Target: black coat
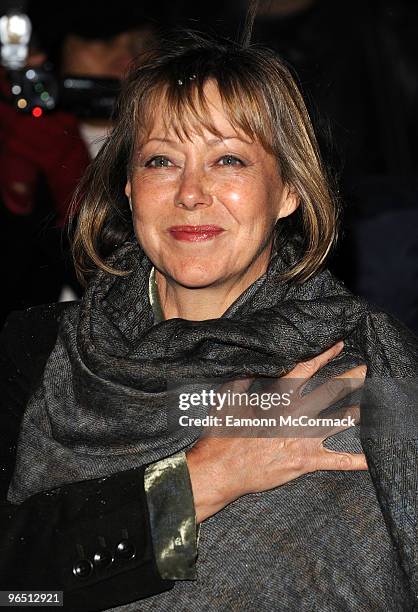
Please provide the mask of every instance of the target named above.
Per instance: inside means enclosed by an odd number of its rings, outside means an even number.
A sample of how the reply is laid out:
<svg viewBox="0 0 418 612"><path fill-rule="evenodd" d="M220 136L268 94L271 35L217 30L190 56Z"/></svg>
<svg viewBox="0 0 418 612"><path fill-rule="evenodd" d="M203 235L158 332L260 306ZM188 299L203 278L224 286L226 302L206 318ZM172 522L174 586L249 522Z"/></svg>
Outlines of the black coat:
<svg viewBox="0 0 418 612"><path fill-rule="evenodd" d="M0 590L64 590L64 610L101 610L149 596L171 588L174 583L160 579L154 557L147 506L143 483L144 468L133 469L102 479L79 482L48 492L35 495L19 506L8 503L6 499L9 482L13 471L21 419L27 402L42 373L57 336L59 317L65 304L53 304L11 314L0 336Z"/></svg>

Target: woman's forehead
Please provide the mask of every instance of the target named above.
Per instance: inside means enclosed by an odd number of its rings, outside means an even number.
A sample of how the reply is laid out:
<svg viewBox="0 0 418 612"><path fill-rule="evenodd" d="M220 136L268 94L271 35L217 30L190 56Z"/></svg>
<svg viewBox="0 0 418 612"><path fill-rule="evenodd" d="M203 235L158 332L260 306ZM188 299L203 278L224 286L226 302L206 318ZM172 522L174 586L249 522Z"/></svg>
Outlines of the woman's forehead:
<svg viewBox="0 0 418 612"><path fill-rule="evenodd" d="M168 143L188 140L192 141L197 138L202 138L210 145L216 144L223 141L237 139L249 143L254 142L240 129L235 127L228 121L213 120L213 126L207 119L203 121L184 121L184 119L173 117L171 121L158 118L145 130L143 143L153 141L167 142Z"/></svg>
<svg viewBox="0 0 418 612"><path fill-rule="evenodd" d="M154 113L148 112L142 114L142 124L139 130L138 141L142 144L150 140L158 139L168 141L179 141L192 140L197 137L202 137L208 140L224 140L234 138L250 143L257 139L252 134L248 134L239 124L239 118L234 115L234 109L226 107L221 97L217 85L212 83L206 83L202 97L196 94L189 98L185 97L172 101L166 91L160 99L158 112Z"/></svg>

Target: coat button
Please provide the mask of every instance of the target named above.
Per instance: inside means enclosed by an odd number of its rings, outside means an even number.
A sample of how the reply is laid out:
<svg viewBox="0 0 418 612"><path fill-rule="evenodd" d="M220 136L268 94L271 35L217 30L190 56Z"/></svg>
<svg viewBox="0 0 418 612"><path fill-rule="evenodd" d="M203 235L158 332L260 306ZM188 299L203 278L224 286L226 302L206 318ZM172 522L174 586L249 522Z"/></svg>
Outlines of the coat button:
<svg viewBox="0 0 418 612"><path fill-rule="evenodd" d="M106 548L104 548L99 551L95 553L93 559L94 565L100 569L104 569L111 565L113 561L112 553Z"/></svg>
<svg viewBox="0 0 418 612"><path fill-rule="evenodd" d="M93 566L91 562L87 559L80 559L74 563L73 568L73 574L78 578L88 578L91 574L93 570Z"/></svg>
<svg viewBox="0 0 418 612"><path fill-rule="evenodd" d="M117 558L125 560L129 560L134 558L136 553L136 549L132 542L126 539L122 539L118 544L116 548L115 554Z"/></svg>

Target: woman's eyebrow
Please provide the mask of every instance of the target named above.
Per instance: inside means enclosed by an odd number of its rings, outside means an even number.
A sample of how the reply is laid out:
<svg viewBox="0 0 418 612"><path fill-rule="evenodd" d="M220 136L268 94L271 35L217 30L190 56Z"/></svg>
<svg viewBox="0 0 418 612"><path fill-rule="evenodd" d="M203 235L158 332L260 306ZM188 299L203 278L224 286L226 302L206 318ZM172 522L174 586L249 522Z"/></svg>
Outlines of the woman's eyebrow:
<svg viewBox="0 0 418 612"><path fill-rule="evenodd" d="M155 137L153 138L149 138L144 144L144 145L150 142L155 141L165 143L173 144L177 144L177 142L176 141L164 138Z"/></svg>
<svg viewBox="0 0 418 612"><path fill-rule="evenodd" d="M210 139L207 141L209 145L213 145L221 143L227 140L239 140L243 142L248 142L241 138L235 134L236 135L225 136L221 138L217 137L212 139Z"/></svg>

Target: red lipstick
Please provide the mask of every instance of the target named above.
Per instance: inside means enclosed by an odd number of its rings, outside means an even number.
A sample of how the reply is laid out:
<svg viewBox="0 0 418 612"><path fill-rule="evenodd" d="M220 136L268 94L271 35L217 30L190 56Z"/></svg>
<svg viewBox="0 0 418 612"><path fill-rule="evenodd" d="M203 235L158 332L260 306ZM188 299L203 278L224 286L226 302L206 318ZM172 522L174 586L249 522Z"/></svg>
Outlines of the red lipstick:
<svg viewBox="0 0 418 612"><path fill-rule="evenodd" d="M224 231L224 229L215 225L182 225L178 226L171 226L168 230L172 237L180 241L198 242L212 239Z"/></svg>

